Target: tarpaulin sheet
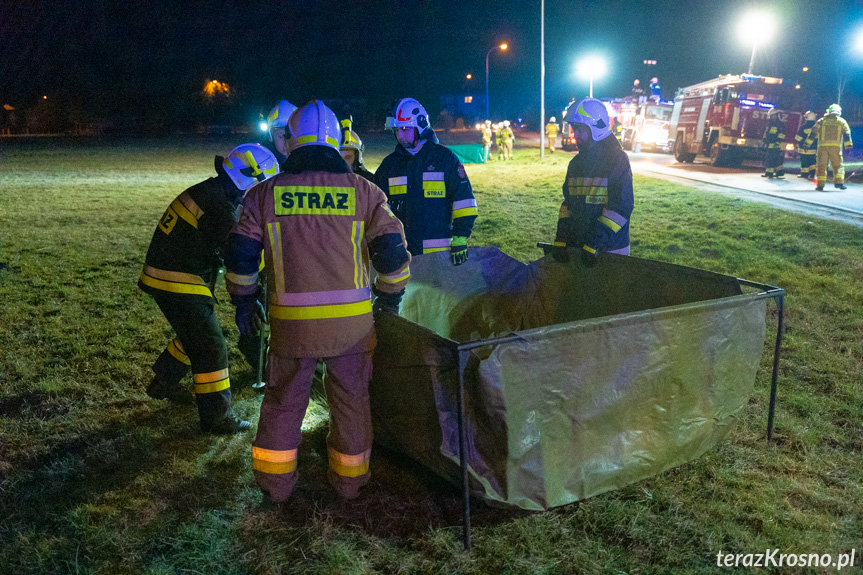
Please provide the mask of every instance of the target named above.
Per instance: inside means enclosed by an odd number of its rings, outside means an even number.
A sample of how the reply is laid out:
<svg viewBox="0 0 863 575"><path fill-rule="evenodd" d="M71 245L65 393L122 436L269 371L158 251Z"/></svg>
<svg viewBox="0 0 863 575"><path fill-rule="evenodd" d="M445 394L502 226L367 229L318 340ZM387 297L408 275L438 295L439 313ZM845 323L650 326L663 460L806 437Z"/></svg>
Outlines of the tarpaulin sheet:
<svg viewBox="0 0 863 575"><path fill-rule="evenodd" d="M483 148L481 144L464 144L460 145L449 145L447 146L458 158L462 163L485 163Z"/></svg>
<svg viewBox="0 0 863 575"><path fill-rule="evenodd" d="M457 406L459 344L510 335L509 341L486 344L471 351L465 374L467 454L472 493L491 501L537 510L570 503L646 478L698 457L726 436L750 397L764 344L766 299L742 293L736 278L627 256L604 255L595 267L585 269L575 253L571 263L561 264L547 257L526 265L493 248L471 248L469 262L454 268L445 252L417 256L411 263L411 280L401 306L401 317L384 314L375 322L379 340L370 390L376 442L410 456L434 472L454 482L460 481Z"/></svg>

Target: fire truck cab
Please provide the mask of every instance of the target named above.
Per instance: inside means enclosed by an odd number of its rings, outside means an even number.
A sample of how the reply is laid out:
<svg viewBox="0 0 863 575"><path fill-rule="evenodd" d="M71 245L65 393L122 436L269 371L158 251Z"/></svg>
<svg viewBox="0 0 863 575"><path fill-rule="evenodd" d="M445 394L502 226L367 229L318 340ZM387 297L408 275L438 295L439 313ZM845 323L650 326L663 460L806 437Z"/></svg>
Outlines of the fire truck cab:
<svg viewBox="0 0 863 575"><path fill-rule="evenodd" d="M673 109L673 104L669 101L654 101L643 96L636 102L631 102L621 107L617 119L621 128L619 137L622 145L626 150L640 151L644 149L651 149L655 151L668 151L668 143L669 123Z"/></svg>
<svg viewBox="0 0 863 575"><path fill-rule="evenodd" d="M724 75L709 81L679 89L675 97L669 125L668 138L677 162L692 162L699 153L706 155L714 166L737 166L744 160L763 156L763 141L768 122L767 115L773 108L780 109L780 119L785 122L786 150L794 150L793 141L801 119L801 112L786 111L791 99L793 90L783 85L783 80L779 78L742 74L744 75Z"/></svg>

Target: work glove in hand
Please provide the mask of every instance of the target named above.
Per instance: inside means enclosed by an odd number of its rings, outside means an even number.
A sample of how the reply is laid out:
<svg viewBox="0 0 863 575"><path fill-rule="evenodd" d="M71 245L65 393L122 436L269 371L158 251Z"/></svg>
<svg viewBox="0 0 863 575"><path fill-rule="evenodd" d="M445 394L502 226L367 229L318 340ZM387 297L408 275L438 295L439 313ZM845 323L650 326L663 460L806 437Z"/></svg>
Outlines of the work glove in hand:
<svg viewBox="0 0 863 575"><path fill-rule="evenodd" d="M376 296L373 303L373 311L375 315L379 314L382 311L386 311L398 315L400 302L405 290L395 293L389 293L380 291L374 286L372 290L375 296Z"/></svg>
<svg viewBox="0 0 863 575"><path fill-rule="evenodd" d="M252 336L258 333L262 322L265 318L265 313L262 303L255 298L251 298L237 303L235 315L235 322L242 336Z"/></svg>
<svg viewBox="0 0 863 575"><path fill-rule="evenodd" d="M460 237L456 236L451 239L451 260L453 265L456 266L463 264L468 260L467 237Z"/></svg>
<svg viewBox="0 0 863 575"><path fill-rule="evenodd" d="M589 268L595 266L597 261L597 257L595 253L591 253L586 250L581 250L581 261L584 266Z"/></svg>
<svg viewBox="0 0 863 575"><path fill-rule="evenodd" d="M551 254L555 261L559 263L569 263L569 254L567 250L566 246L553 246L550 251Z"/></svg>

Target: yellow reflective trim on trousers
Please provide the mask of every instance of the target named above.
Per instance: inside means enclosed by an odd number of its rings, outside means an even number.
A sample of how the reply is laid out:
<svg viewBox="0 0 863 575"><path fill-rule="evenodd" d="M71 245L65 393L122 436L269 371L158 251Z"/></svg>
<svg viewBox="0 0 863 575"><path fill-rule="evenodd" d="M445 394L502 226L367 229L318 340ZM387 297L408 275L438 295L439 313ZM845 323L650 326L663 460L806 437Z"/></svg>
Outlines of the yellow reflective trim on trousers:
<svg viewBox="0 0 863 575"><path fill-rule="evenodd" d="M296 470L297 464L297 449L287 450L271 450L258 447L252 445L253 470L271 474L283 474L290 473Z"/></svg>
<svg viewBox="0 0 863 575"><path fill-rule="evenodd" d="M467 207L469 208L464 208L453 211L453 216L452 214L453 219L462 217L477 216L478 212L476 207Z"/></svg>
<svg viewBox="0 0 863 575"><path fill-rule="evenodd" d="M371 300L345 304L341 304L314 306L302 306L292 307L286 306L270 305L269 311L272 318L285 320L302 320L325 319L359 316L367 313L371 313L372 309Z"/></svg>
<svg viewBox="0 0 863 575"><path fill-rule="evenodd" d="M389 187L389 191L390 195L398 195L407 193L407 185L397 185Z"/></svg>
<svg viewBox="0 0 863 575"><path fill-rule="evenodd" d="M169 354L179 361L187 365L191 365L190 359L178 345L176 339L168 345L167 350Z"/></svg>
<svg viewBox="0 0 863 575"><path fill-rule="evenodd" d="M616 233L620 231L621 227L620 225L605 216L600 216L598 219L599 222L605 225L609 228Z"/></svg>
<svg viewBox="0 0 863 575"><path fill-rule="evenodd" d="M329 463L330 468L338 475L344 477L358 477L368 473L369 468L370 450L364 452L356 455L348 455L340 453L332 449L328 449Z"/></svg>
<svg viewBox="0 0 863 575"><path fill-rule="evenodd" d="M254 285L257 283L258 273L247 275L235 274L230 272L225 272L225 279L237 285L248 286Z"/></svg>
<svg viewBox="0 0 863 575"><path fill-rule="evenodd" d="M183 203L179 198L174 200L170 206L179 217L184 220L192 226L197 229L198 225L198 220L195 216Z"/></svg>
<svg viewBox="0 0 863 575"><path fill-rule="evenodd" d="M147 275L143 271L139 279L143 284L155 289L168 292L191 295L200 295L212 297L212 293L207 286L186 284L160 280Z"/></svg>
<svg viewBox="0 0 863 575"><path fill-rule="evenodd" d="M435 252L444 251L449 251L450 247L446 246L448 247L428 248L423 248L423 254L431 253Z"/></svg>
<svg viewBox="0 0 863 575"><path fill-rule="evenodd" d="M215 393L230 388L230 380L226 377L225 379L208 383L195 383L195 393L200 395L201 394Z"/></svg>
<svg viewBox="0 0 863 575"><path fill-rule="evenodd" d="M554 246L561 247L566 247L566 243L564 242L555 241L553 244Z"/></svg>
<svg viewBox="0 0 863 575"><path fill-rule="evenodd" d="M285 293L285 288L284 266L282 254L282 245L281 240L280 223L267 223L270 244L271 248L273 272L277 294Z"/></svg>
<svg viewBox="0 0 863 575"><path fill-rule="evenodd" d="M228 368L224 368L213 372L201 373L197 373L193 374L193 378L196 383L206 383L213 382L224 379L228 377Z"/></svg>

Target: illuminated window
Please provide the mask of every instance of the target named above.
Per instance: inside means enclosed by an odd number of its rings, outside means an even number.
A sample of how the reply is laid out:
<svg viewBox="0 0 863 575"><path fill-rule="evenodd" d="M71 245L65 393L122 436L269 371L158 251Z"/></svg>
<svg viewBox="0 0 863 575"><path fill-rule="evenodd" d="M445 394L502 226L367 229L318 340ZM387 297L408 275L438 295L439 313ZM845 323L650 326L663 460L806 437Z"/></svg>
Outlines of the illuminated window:
<svg viewBox="0 0 863 575"><path fill-rule="evenodd" d="M464 98L464 102L468 104L471 103L472 103L473 97L471 96L467 96Z"/></svg>

